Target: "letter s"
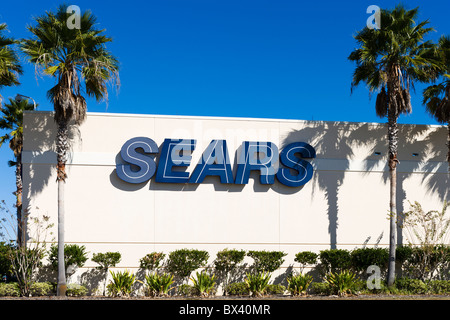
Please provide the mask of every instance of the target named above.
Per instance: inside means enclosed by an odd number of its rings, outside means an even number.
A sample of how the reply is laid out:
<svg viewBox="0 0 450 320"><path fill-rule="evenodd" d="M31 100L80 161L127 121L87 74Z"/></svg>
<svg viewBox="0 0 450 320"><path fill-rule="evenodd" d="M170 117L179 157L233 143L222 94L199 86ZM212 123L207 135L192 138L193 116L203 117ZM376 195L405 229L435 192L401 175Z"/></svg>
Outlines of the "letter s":
<svg viewBox="0 0 450 320"><path fill-rule="evenodd" d="M282 168L280 167L277 173L277 179L283 184L287 186L296 187L306 184L312 177L313 173L313 169L312 165L308 162L295 156L296 152L300 154L302 158L315 158L316 156L315 149L310 145L306 143L302 142L296 142L290 144L283 149L280 153L280 162L288 168ZM296 175L291 175L291 169L297 170L298 174Z"/></svg>
<svg viewBox="0 0 450 320"><path fill-rule="evenodd" d="M144 152L148 154L154 154L158 153L158 147L152 139L144 137L137 137L129 140L122 146L120 154L123 160L129 164L116 164L116 171L119 178L126 182L136 184L145 182L153 176L156 170L156 165L153 159L146 155L135 151L139 148L143 149ZM132 170L131 165L139 166L139 170Z"/></svg>

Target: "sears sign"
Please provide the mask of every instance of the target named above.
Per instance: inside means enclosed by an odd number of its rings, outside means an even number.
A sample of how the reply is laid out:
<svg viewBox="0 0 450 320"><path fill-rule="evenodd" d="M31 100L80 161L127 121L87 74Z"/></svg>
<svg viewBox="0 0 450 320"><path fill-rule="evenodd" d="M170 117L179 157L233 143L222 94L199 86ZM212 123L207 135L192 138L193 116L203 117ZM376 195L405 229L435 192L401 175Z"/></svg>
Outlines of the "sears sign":
<svg viewBox="0 0 450 320"><path fill-rule="evenodd" d="M276 176L277 180L286 186L295 187L303 185L312 178L313 168L311 164L303 159L316 157L315 149L309 144L302 142L295 142L288 145L279 153L278 147L273 142L260 142L244 141L236 165L236 176L234 177L228 152L226 140L212 140L203 153L199 161L190 173L185 169L191 166L192 154L196 146L196 140L186 139L165 139L159 157L158 166L151 155L156 155L160 152L157 145L152 139L145 137L137 137L129 140L122 146L120 154L125 164L116 164L117 176L125 182L136 184L146 182L155 175L155 181L162 183L202 183L206 176L218 176L223 184L247 184L251 171L259 171L260 184L273 184Z"/></svg>

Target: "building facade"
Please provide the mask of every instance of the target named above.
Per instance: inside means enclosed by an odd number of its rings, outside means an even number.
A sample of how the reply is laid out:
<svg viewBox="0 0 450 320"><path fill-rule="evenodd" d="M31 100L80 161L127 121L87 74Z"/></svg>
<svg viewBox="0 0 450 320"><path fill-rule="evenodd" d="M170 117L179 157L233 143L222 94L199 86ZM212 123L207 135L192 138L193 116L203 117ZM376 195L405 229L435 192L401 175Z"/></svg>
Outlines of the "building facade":
<svg viewBox="0 0 450 320"><path fill-rule="evenodd" d="M93 253L112 251L121 252L122 260L118 267L136 271L139 267L139 259L152 252L168 252L184 248L208 250L211 264L217 252L224 249L263 250L283 251L288 254L279 273L294 265L295 253L307 250L316 252L332 248L351 249L364 246L387 246L389 231L389 173L387 167L387 129L385 124L234 118L88 113L87 119L80 127L71 126L71 150L67 167L68 177L65 188L65 241L85 246L91 259ZM443 202L449 198L449 182L446 139L447 130L442 126L400 125L397 203L399 211L409 210L409 202L419 201L426 210L441 209ZM24 188L24 208L28 207L32 215L47 215L57 225L57 196L55 144L56 128L52 113L35 111L24 114L23 184ZM78 274L97 265L89 260ZM400 231L399 244L408 240Z"/></svg>

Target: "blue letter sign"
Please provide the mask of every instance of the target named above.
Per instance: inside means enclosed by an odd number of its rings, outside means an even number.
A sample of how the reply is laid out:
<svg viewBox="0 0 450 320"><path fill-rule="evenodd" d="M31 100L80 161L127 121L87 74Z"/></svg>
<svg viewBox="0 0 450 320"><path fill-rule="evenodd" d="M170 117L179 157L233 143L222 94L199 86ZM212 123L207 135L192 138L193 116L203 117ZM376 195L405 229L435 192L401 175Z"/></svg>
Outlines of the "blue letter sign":
<svg viewBox="0 0 450 320"><path fill-rule="evenodd" d="M149 154L158 154L158 147L152 139L143 137L129 139L123 146L120 153L122 158L127 164L116 164L118 178L130 183L142 183L151 179L156 172L155 181L165 183L202 183L206 176L218 176L222 184L248 184L250 171L258 171L261 184L275 184L275 175L279 182L287 186L296 187L304 185L313 177L313 166L303 158L316 158L315 149L309 144L302 142L294 142L283 148L279 155L278 147L273 142L266 142L244 141L241 148L236 167L236 175L234 179L229 157L226 140L212 140L203 153L201 158L191 174L184 169L190 166L193 152L196 145L196 140L172 139L165 138L157 166ZM142 149L144 153L136 151Z"/></svg>

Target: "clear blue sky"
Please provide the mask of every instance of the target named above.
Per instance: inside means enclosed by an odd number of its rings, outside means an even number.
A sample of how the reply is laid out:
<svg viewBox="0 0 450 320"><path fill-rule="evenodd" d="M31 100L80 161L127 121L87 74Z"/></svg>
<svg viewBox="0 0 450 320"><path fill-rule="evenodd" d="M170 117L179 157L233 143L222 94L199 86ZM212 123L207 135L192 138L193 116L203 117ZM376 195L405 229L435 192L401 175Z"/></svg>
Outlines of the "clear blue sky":
<svg viewBox="0 0 450 320"><path fill-rule="evenodd" d="M67 4L78 5L82 11L90 9L97 17L98 22L114 40L108 47L121 61L120 77L121 85L120 91L111 93L108 105L88 100L88 111L97 112L148 114L193 115L368 122L386 122L376 117L374 109L375 96L370 101L367 89L362 84L350 95L350 84L354 65L346 59L355 46L353 35L365 26L368 17L367 6L374 4L382 8L394 8L398 1L367 0L344 1L244 0L162 0L132 1L66 1ZM25 26L34 23L32 18L54 10L62 1L3 1L0 8L0 23L7 23L10 37L25 38L30 36ZM5 100L19 93L33 97L39 105L39 110L53 110L45 93L54 84L52 79L36 77L34 67L24 60L24 72L20 86L4 89L0 92ZM450 2L446 0L402 1L407 8L420 7L420 21L427 19L436 30L429 38L435 40L442 34L450 34ZM6 162L13 157L6 144L0 150L0 197L12 205L14 201L12 194L15 188L14 171ZM413 114L399 118L399 123L437 124L424 110L421 101L422 86L417 86L412 98Z"/></svg>

